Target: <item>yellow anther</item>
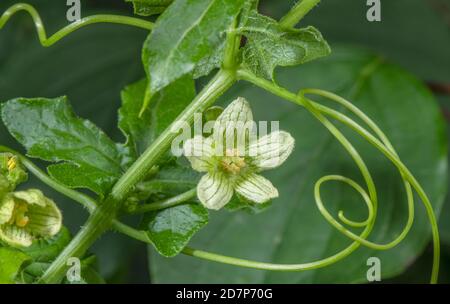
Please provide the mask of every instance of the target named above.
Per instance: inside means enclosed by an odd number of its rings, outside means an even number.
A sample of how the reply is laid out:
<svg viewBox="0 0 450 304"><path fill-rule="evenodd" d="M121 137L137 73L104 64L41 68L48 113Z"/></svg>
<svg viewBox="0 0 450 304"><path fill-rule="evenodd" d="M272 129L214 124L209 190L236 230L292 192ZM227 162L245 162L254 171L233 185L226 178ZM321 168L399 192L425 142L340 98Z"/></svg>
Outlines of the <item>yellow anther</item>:
<svg viewBox="0 0 450 304"><path fill-rule="evenodd" d="M17 161L15 157L10 157L7 163L8 170L11 171L15 169L17 165Z"/></svg>
<svg viewBox="0 0 450 304"><path fill-rule="evenodd" d="M225 154L227 155L222 159L221 164L223 169L227 172L233 174L238 174L241 170L242 168L246 166L246 164L244 158L239 156L239 151L235 149L228 149Z"/></svg>
<svg viewBox="0 0 450 304"><path fill-rule="evenodd" d="M17 227L24 228L29 222L29 217L25 215L28 211L28 206L24 203L19 202L15 205L13 213L10 220L9 220L8 224L12 225L16 225Z"/></svg>
<svg viewBox="0 0 450 304"><path fill-rule="evenodd" d="M19 228L23 228L28 224L29 220L29 217L27 216L16 217L16 223L15 221L16 226L21 227Z"/></svg>

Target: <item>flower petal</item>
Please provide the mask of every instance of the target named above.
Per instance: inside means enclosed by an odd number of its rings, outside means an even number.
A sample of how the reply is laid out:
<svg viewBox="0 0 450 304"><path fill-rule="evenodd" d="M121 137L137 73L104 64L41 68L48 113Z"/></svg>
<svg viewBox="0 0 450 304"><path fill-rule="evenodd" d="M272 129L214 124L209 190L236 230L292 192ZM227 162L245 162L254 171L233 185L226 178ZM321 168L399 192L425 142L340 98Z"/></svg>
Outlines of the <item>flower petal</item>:
<svg viewBox="0 0 450 304"><path fill-rule="evenodd" d="M29 222L27 225L27 229L32 233L38 237L50 237L56 235L60 230L62 226L62 214L54 202L54 201L46 197L40 190L34 189L28 189L30 190L14 192L13 195L16 199L22 200L28 204L27 216L29 217Z"/></svg>
<svg viewBox="0 0 450 304"><path fill-rule="evenodd" d="M184 150L184 154L190 162L193 169L200 172L207 172L213 165L213 155L214 151L212 147L212 139L208 138L204 138L198 135L193 138L186 141L183 148Z"/></svg>
<svg viewBox="0 0 450 304"><path fill-rule="evenodd" d="M11 196L10 195L6 195L0 202L0 225L7 223L11 218L13 214L15 203Z"/></svg>
<svg viewBox="0 0 450 304"><path fill-rule="evenodd" d="M56 235L60 230L62 226L62 217L61 213L54 202L49 199L47 199L45 208L37 205L29 205L29 209L27 215L29 218L29 222L27 225L27 227L31 232L39 237L50 237Z"/></svg>
<svg viewBox="0 0 450 304"><path fill-rule="evenodd" d="M41 191L37 189L28 189L30 190L22 191L17 191L12 194L17 199L25 201L28 204L33 205L37 205L43 207L47 206L46 205L46 201L47 199Z"/></svg>
<svg viewBox="0 0 450 304"><path fill-rule="evenodd" d="M212 174L208 173L201 178L197 187L197 194L200 201L206 208L215 210L219 210L228 203L231 199L233 195L233 188L229 180L226 178L224 174L218 172Z"/></svg>
<svg viewBox="0 0 450 304"><path fill-rule="evenodd" d="M287 159L293 150L295 144L295 140L288 132L280 131L276 131L262 137L255 142L249 145L247 153L252 159L252 164L259 168L257 169L265 170L278 167Z"/></svg>
<svg viewBox="0 0 450 304"><path fill-rule="evenodd" d="M4 241L6 243L11 246L20 246L27 247L31 246L31 245L33 241L33 236L27 230L11 225L2 225L4 226L0 226L0 240Z"/></svg>
<svg viewBox="0 0 450 304"><path fill-rule="evenodd" d="M242 122L247 123L245 122L253 121L253 117L252 112L250 106L248 102L245 98L239 97L238 98L225 108L225 109L217 119L216 121L220 124L223 125L230 122Z"/></svg>
<svg viewBox="0 0 450 304"><path fill-rule="evenodd" d="M250 140L249 138L255 134L255 124L249 103L244 98L239 97L228 106L217 119L214 128L213 136L216 146L216 155L224 155L225 150L235 150L240 151L243 156L245 148Z"/></svg>
<svg viewBox="0 0 450 304"><path fill-rule="evenodd" d="M278 190L274 187L270 181L262 176L257 174L252 173L240 178L237 183L235 188L236 192L244 197L249 200L256 203L263 203L269 201L270 199L278 197Z"/></svg>

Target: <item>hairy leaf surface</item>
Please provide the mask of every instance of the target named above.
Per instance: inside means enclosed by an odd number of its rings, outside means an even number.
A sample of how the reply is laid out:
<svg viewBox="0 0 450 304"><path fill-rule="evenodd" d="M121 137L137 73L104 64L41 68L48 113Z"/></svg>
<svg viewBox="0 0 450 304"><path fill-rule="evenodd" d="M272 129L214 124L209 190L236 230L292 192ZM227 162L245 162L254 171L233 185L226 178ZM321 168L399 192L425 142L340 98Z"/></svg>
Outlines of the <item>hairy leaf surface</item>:
<svg viewBox="0 0 450 304"><path fill-rule="evenodd" d="M176 0L164 13L158 20L154 29L144 44L143 55L144 66L149 77L149 90L153 95L174 81L187 74L196 74L197 77L208 74L217 64L217 50L222 48L227 31L243 5L244 0Z"/></svg>
<svg viewBox="0 0 450 304"><path fill-rule="evenodd" d="M1 111L2 119L9 132L26 148L29 156L52 162L59 163L48 168L49 173L56 179L71 187L76 188L80 187L87 188L101 195L107 192L121 173L121 156L114 142L104 133L90 121L78 118L73 112L66 97L51 99L40 98L34 99L19 98L11 100L3 104Z"/></svg>
<svg viewBox="0 0 450 304"><path fill-rule="evenodd" d="M153 244L160 254L166 257L172 257L180 253L180 252L188 243L192 236L207 224L208 220L208 212L204 207L199 204L193 203L195 204L185 204L147 214L144 220L146 230L149 237Z"/></svg>
<svg viewBox="0 0 450 304"><path fill-rule="evenodd" d="M246 16L244 24L240 27L240 32L246 36L248 40L248 44L243 51L243 64L258 76L268 79L273 80L274 75L274 71L277 66L292 66L302 64L330 54L330 49L327 43L318 30L311 26L300 29L285 30L281 28L275 20L259 14L255 11L251 11L248 16Z"/></svg>

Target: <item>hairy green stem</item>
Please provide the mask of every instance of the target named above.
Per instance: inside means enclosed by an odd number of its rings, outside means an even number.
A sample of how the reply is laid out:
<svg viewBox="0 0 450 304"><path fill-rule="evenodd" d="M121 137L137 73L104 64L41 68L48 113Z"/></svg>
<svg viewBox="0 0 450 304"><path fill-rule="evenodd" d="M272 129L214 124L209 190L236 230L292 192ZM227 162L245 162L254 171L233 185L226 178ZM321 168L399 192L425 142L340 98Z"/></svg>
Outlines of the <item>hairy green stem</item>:
<svg viewBox="0 0 450 304"><path fill-rule="evenodd" d="M394 247L404 239L412 226L414 215L414 203L411 185L418 194L424 205L431 224L434 248L434 256L431 283L437 282L439 266L439 234L433 208L426 194L412 174L401 161L384 133L361 111L349 102L335 94L320 90L308 89L295 94L268 81L261 79L246 71L240 70L238 76L274 94L304 107L311 113L330 131L349 153L360 170L368 188L368 192L351 179L338 175L324 176L316 182L314 193L317 206L327 221L342 233L355 242L334 255L324 259L308 263L298 264L275 264L258 262L220 255L186 247L182 253L204 259L244 267L268 270L295 271L320 268L335 263L355 251L361 244L373 249L384 250ZM169 128L164 131L157 139L119 180L113 188L111 193L100 206L91 198L67 187L52 179L26 158L8 148L0 147L0 151L7 151L19 155L28 170L49 186L86 207L91 214L86 224L52 264L39 281L46 283L55 283L61 280L65 272L67 259L71 257L81 257L97 238L112 226L117 230L131 237L146 243L150 243L147 234L126 225L115 219L127 195L133 188L156 163L159 158L178 134L175 130L179 121L191 124L195 113L204 111L211 104L235 82L236 76L233 71L236 66L236 52L239 47L240 38L235 31L236 21L227 35L226 51L223 64L223 68ZM341 122L355 131L385 155L398 169L404 182L408 203L408 220L402 232L392 241L386 244L379 244L368 241L367 238L372 230L376 219L378 201L375 185L366 165L357 151L342 133L326 118L324 114ZM320 195L320 186L327 181L337 181L346 183L360 194L366 204L368 212L367 220L361 221L353 221L344 216L344 212L340 211L338 217L345 224L352 227L365 227L361 235L356 235L341 224L326 210ZM8 9L0 18L0 30L12 16L22 10L28 12L33 18L40 41L43 46L50 46L67 35L86 25L103 22L129 25L149 30L153 29L153 23L135 18L110 15L97 15L84 18L67 26L48 38L40 16L33 7L27 4L16 4ZM279 23L284 28L292 28L312 9L318 4L321 0L301 0ZM369 126L378 138L345 115L306 98L303 94L312 94L325 97L344 106ZM196 195L196 188L164 201L138 207L133 213L140 213L167 208L183 203Z"/></svg>
<svg viewBox="0 0 450 304"><path fill-rule="evenodd" d="M196 97L192 102L179 116L153 143L133 165L128 170L119 180L112 189L111 197L120 201L124 199L129 192L146 174L156 162L159 157L169 148L171 143L178 135L180 123L185 123L192 124L193 122L195 113L201 113L214 103L235 81L235 77L234 73L227 70L220 70L210 82Z"/></svg>
<svg viewBox="0 0 450 304"><path fill-rule="evenodd" d="M116 215L117 209L118 211L119 202L110 201L104 201L91 215L83 227L52 263L42 276L38 282L41 283L59 283L65 275L68 266L67 262L69 258L76 257L81 258L91 246L104 232L110 228Z"/></svg>
<svg viewBox="0 0 450 304"><path fill-rule="evenodd" d="M66 270L66 262L69 257L81 257L86 251L111 225L118 211L121 207L127 195L133 188L146 174L156 163L159 157L169 148L171 143L178 135L179 126L181 122L185 122L189 124L193 123L195 113L202 112L216 101L235 81L236 77L234 73L226 70L220 70L216 75L195 98L192 102L179 116L152 144L130 168L124 174L115 185L110 194L105 200L92 214L82 229L51 265L41 278L41 282L50 283L58 283L62 278Z"/></svg>
<svg viewBox="0 0 450 304"><path fill-rule="evenodd" d="M240 35L237 35L235 30L237 25L237 19L235 19L230 28L228 32L226 41L224 57L223 64L224 69L233 69L235 68L237 63L236 60L236 53L240 45L240 39L241 39Z"/></svg>
<svg viewBox="0 0 450 304"><path fill-rule="evenodd" d="M317 5L320 1L321 0L300 0L280 21L280 26L287 29L295 27L296 24Z"/></svg>
<svg viewBox="0 0 450 304"><path fill-rule="evenodd" d="M167 199L152 203L139 206L134 210L130 213L134 214L138 214L169 208L181 204L195 197L197 193L197 192L196 188L190 190L173 197Z"/></svg>
<svg viewBox="0 0 450 304"><path fill-rule="evenodd" d="M18 12L25 11L30 14L34 22L38 35L40 43L45 47L49 47L66 36L79 29L88 25L99 23L111 23L132 26L148 30L153 29L153 23L148 21L136 18L117 15L95 15L83 18L80 20L72 23L57 32L50 37L47 38L47 34L41 18L33 6L23 3L19 3L12 6L1 15L0 22L0 28L1 30L11 17Z"/></svg>

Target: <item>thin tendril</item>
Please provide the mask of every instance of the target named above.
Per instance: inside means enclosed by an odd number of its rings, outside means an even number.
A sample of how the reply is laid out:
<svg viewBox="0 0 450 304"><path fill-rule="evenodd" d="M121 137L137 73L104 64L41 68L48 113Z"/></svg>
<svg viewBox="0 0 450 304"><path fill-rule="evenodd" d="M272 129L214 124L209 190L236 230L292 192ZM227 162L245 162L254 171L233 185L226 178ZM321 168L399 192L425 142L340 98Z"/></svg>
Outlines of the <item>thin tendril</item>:
<svg viewBox="0 0 450 304"><path fill-rule="evenodd" d="M40 43L45 47L49 47L61 39L73 32L87 25L98 23L111 23L127 25L136 27L148 30L152 30L154 25L152 22L147 21L137 18L115 15L95 15L84 18L78 21L74 22L63 28L48 38L47 37L46 31L41 18L39 14L34 7L28 4L18 3L7 9L0 18L0 28L1 30L4 26L13 15L21 11L25 11L29 13L33 20L38 36Z"/></svg>
<svg viewBox="0 0 450 304"><path fill-rule="evenodd" d="M321 90L310 89L301 91L298 95L291 92L272 83L241 70L238 74L240 78L248 81L274 94L304 107L314 115L336 138L350 154L358 166L368 187L369 194L353 180L337 175L331 175L323 177L316 182L315 189L315 198L317 206L328 222L345 235L354 240L352 244L336 254L327 258L313 262L301 264L282 264L264 263L220 255L191 248L185 248L183 253L189 255L208 260L244 267L267 270L290 271L297 271L320 268L334 263L347 256L358 248L359 244L378 250L386 250L392 248L402 241L410 230L414 217L414 205L411 185L418 194L424 205L431 224L434 244L434 254L431 283L437 283L439 267L440 246L438 229L433 209L428 197L419 183L399 158L386 136L376 124L355 106L346 100L334 94ZM367 168L357 152L344 136L322 113L327 115L343 123L355 131L385 155L398 169L403 180L407 195L408 207L408 220L403 230L394 240L387 244L378 244L366 240L372 229L375 221L377 208L376 191ZM357 222L349 220L344 216L343 211L339 211L339 217L345 224L355 227L366 227L359 237L344 227L329 214L322 202L320 195L320 185L331 180L344 182L358 191L363 198L368 208L368 218L362 222ZM303 96L308 93L325 97L340 104L352 112L368 125L381 140L381 142L364 128L345 115L308 99Z"/></svg>
<svg viewBox="0 0 450 304"><path fill-rule="evenodd" d="M332 93L321 90L309 89L301 91L299 95L290 92L267 81L257 78L245 71L239 71L239 76L285 99L305 107L309 111L324 125L349 153L360 170L368 189L368 193L353 180L339 175L330 175L320 178L315 185L314 194L316 203L320 211L327 221L339 231L354 241L351 245L330 257L309 263L299 264L280 264L264 263L224 256L186 247L183 251L185 254L222 263L257 269L285 271L297 271L320 268L333 264L354 252L361 244L370 248L380 250L386 250L395 246L403 240L410 230L414 217L414 202L411 186L417 192L423 203L431 224L434 248L434 256L431 283L436 283L438 278L440 251L439 234L436 220L432 206L424 190L407 168L401 161L386 136L374 122L355 106L343 98ZM371 242L366 239L372 230L375 223L378 202L375 185L366 165L354 147L347 139L323 114L327 115L343 123L355 131L386 156L398 169L403 180L407 195L408 207L408 220L402 232L392 242L385 244L379 244ZM320 188L322 184L329 181L340 181L350 186L360 194L366 204L368 211L367 219L359 222L348 219L342 210L338 212L338 218L345 224L352 227L366 227L359 236L348 230L334 218L325 208L320 195ZM67 26L48 38L42 21L37 11L31 5L19 3L10 7L0 18L0 30L14 14L20 11L26 11L32 16L40 42L45 48L52 45L69 34L86 25L106 22L133 26L149 30L153 29L153 23L139 19L130 17L110 15L96 15L84 18ZM95 202L88 197L64 186L53 180L26 158L21 156L26 167L40 179L60 192L83 204L92 212L95 208ZM352 112L366 124L377 135L378 139L365 129L347 116L334 110L306 98L303 94L313 94L327 98L340 104ZM143 233L114 220L114 226L124 233L144 242L151 242ZM3 151L13 151L7 148L0 147ZM313 3L319 1L309 1Z"/></svg>
<svg viewBox="0 0 450 304"><path fill-rule="evenodd" d="M93 213L97 207L97 203L95 200L88 196L75 190L69 188L63 184L53 179L26 157L20 153L7 147L0 146L0 152L7 152L16 155L24 166L37 178L42 182L55 190L61 194L79 203L87 209L89 213ZM116 219L113 222L113 228L117 231L144 242L150 243L147 234L133 228L123 223ZM161 205L161 209L165 208Z"/></svg>

